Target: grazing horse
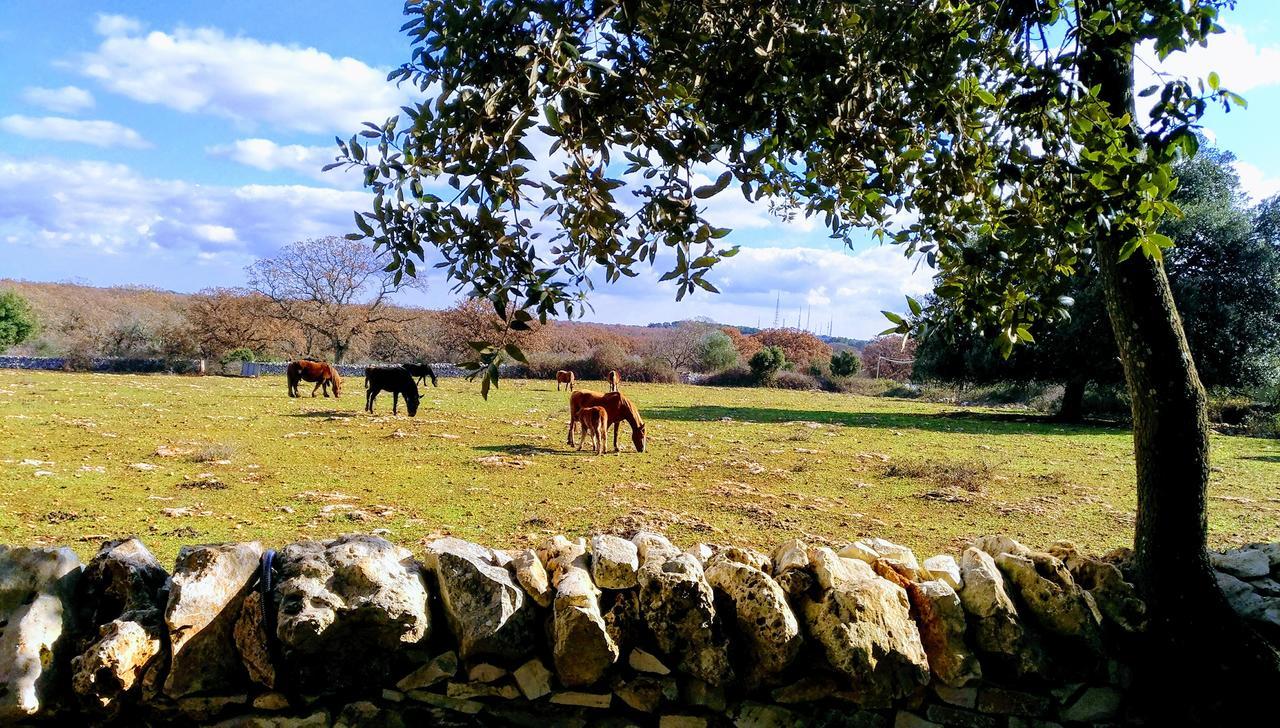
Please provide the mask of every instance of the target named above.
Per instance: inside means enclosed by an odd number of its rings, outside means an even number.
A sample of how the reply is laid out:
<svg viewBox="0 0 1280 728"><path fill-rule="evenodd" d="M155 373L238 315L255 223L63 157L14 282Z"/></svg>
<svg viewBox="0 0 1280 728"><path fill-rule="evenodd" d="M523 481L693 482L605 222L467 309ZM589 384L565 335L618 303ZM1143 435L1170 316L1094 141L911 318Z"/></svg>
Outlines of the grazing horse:
<svg viewBox="0 0 1280 728"><path fill-rule="evenodd" d="M398 414L398 399L403 394L410 418L416 416L420 398L417 385L411 373L405 367L369 367L365 369L366 411L372 414L375 399L381 391L393 392L393 414Z"/></svg>
<svg viewBox="0 0 1280 728"><path fill-rule="evenodd" d="M335 367L326 362L309 359L290 361L286 368L288 391L290 397L299 397L298 386L300 381L315 382L316 384L311 396L315 398L317 390L323 389L324 396L329 398L329 389L332 384L333 395L336 399L340 396L341 380L339 373Z"/></svg>
<svg viewBox="0 0 1280 728"><path fill-rule="evenodd" d="M574 391L575 376L572 371L560 370L556 372L557 391L561 391L561 384L566 384L569 391Z"/></svg>
<svg viewBox="0 0 1280 728"><path fill-rule="evenodd" d="M578 446L579 452L585 444L589 433L593 443L593 450L596 455L602 455L607 445L607 430L609 422L607 410L603 407L597 406L591 406L580 409L577 414L578 420L582 427L582 433Z"/></svg>
<svg viewBox="0 0 1280 728"><path fill-rule="evenodd" d="M610 370L607 375L607 381L610 388L610 392L617 392L620 379L619 373L615 370Z"/></svg>
<svg viewBox="0 0 1280 728"><path fill-rule="evenodd" d="M614 453L619 451L617 442L620 423L624 420L630 425L633 444L638 452L644 452L646 440L645 425L635 405L620 392L614 392L602 394L588 391L577 391L570 396L570 418L568 436L568 444L574 447L574 428L579 418L579 412L586 407L600 407L605 408L609 424L613 426L613 441Z"/></svg>
<svg viewBox="0 0 1280 728"><path fill-rule="evenodd" d="M430 377L433 387L438 387L437 377L430 365L425 363L406 363L401 365L405 369L421 384L425 387L425 378Z"/></svg>

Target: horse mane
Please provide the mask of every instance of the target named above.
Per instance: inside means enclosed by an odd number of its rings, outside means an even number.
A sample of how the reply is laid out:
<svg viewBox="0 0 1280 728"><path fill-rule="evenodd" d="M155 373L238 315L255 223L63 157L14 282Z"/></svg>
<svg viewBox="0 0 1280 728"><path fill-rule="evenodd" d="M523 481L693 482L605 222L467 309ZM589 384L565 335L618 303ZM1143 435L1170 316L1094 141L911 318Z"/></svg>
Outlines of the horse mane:
<svg viewBox="0 0 1280 728"><path fill-rule="evenodd" d="M614 392L607 395L616 394L625 413L624 418L635 427L641 427L644 423L638 409L632 401L620 392Z"/></svg>

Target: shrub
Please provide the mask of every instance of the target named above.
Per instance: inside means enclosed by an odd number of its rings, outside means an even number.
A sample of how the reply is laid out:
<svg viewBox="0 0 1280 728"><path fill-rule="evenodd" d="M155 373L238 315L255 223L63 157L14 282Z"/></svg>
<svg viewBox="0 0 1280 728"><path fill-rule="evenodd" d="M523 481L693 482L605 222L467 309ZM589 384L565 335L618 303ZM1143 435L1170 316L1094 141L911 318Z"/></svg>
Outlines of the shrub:
<svg viewBox="0 0 1280 728"><path fill-rule="evenodd" d="M660 359L650 357L640 360L638 364L629 365L622 373L623 381L630 381L652 383L674 383L678 381L677 372L671 367L669 363Z"/></svg>
<svg viewBox="0 0 1280 728"><path fill-rule="evenodd" d="M696 384L708 386L728 386L732 387L751 386L757 383L757 378L751 369L741 364L737 364L697 380Z"/></svg>
<svg viewBox="0 0 1280 728"><path fill-rule="evenodd" d="M616 370L621 374L627 371L631 359L623 348L614 342L606 342L596 347L585 363L584 370L576 375L591 379L604 379L610 370Z"/></svg>
<svg viewBox="0 0 1280 728"><path fill-rule="evenodd" d="M722 331L711 331L702 338L698 355L698 368L702 371L718 371L734 365L738 362L739 358L738 352L729 336Z"/></svg>
<svg viewBox="0 0 1280 728"><path fill-rule="evenodd" d="M832 374L841 377L853 377L860 373L862 369L862 361L857 352L850 350L846 350L835 353L831 356L830 363L830 370Z"/></svg>
<svg viewBox="0 0 1280 728"><path fill-rule="evenodd" d="M14 291L0 292L0 352L23 342L36 332L37 324L35 315L26 299Z"/></svg>
<svg viewBox="0 0 1280 728"><path fill-rule="evenodd" d="M770 383L787 363L785 355L782 349L776 346L766 346L750 358L749 365L756 380L762 383Z"/></svg>
<svg viewBox="0 0 1280 728"><path fill-rule="evenodd" d="M819 389L819 381L814 377L800 372L790 371L782 371L777 373L771 382L772 386L785 389L802 390L812 390Z"/></svg>

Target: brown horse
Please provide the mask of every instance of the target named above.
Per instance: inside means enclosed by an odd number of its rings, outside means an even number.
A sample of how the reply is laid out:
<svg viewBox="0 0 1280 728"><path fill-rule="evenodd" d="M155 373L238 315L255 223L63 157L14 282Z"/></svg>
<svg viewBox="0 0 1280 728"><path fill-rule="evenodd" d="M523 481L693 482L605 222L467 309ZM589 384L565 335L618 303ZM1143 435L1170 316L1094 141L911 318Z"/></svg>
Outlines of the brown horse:
<svg viewBox="0 0 1280 728"><path fill-rule="evenodd" d="M568 436L568 446L574 446L574 428L579 419L579 412L586 407L603 407L606 411L608 423L613 426L613 441L614 453L619 451L617 440L620 423L624 420L630 425L633 444L638 452L644 452L646 440L645 425L635 405L620 392L614 392L602 394L588 391L577 391L570 396L570 418Z"/></svg>
<svg viewBox="0 0 1280 728"><path fill-rule="evenodd" d="M286 368L289 397L299 397L298 388L299 382L303 381L316 383L311 396L315 397L317 391L323 388L324 397L329 397L329 388L332 384L333 395L336 399L340 396L341 380L338 370L327 362L304 359L289 362Z"/></svg>
<svg viewBox="0 0 1280 728"><path fill-rule="evenodd" d="M607 410L603 406L583 407L578 413L578 420L582 427L582 434L578 447L579 452L585 444L589 433L593 444L593 450L596 455L603 454L607 444L607 430L609 422Z"/></svg>
<svg viewBox="0 0 1280 728"><path fill-rule="evenodd" d="M611 392L617 392L620 379L619 373L615 370L610 370L607 375L607 380Z"/></svg>
<svg viewBox="0 0 1280 728"><path fill-rule="evenodd" d="M556 372L557 391L561 391L561 384L566 384L569 391L574 391L575 376L572 371L560 370Z"/></svg>

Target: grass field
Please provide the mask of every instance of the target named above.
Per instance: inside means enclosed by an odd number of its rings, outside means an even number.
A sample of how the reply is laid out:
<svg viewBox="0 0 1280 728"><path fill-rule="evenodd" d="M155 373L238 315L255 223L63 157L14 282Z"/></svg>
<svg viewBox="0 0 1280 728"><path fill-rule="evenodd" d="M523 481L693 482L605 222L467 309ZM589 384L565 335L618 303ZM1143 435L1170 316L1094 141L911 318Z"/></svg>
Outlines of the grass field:
<svg viewBox="0 0 1280 728"><path fill-rule="evenodd" d="M791 536L839 543L874 534L932 553L984 533L1004 532L1041 547L1065 537L1098 551L1130 543L1134 518L1133 471L1129 433L1119 429L1061 426L1027 415L888 399L792 391L660 385L624 386L648 421L649 452L634 453L624 423L621 454L598 457L565 446L566 395L548 381L508 381L485 403L470 382L446 379L427 393L417 418L391 417L389 395L379 399L377 417L364 414L362 383L351 379L342 399L288 399L283 378L241 379L0 371L0 544L68 544L89 555L101 538L136 533L166 562L186 543L257 539L275 547L303 537L385 529L389 538L408 545L446 533L501 547L527 544L547 534L661 528L682 543L728 541L765 547ZM1280 539L1280 443L1270 440L1215 436L1209 531L1215 545Z"/></svg>

